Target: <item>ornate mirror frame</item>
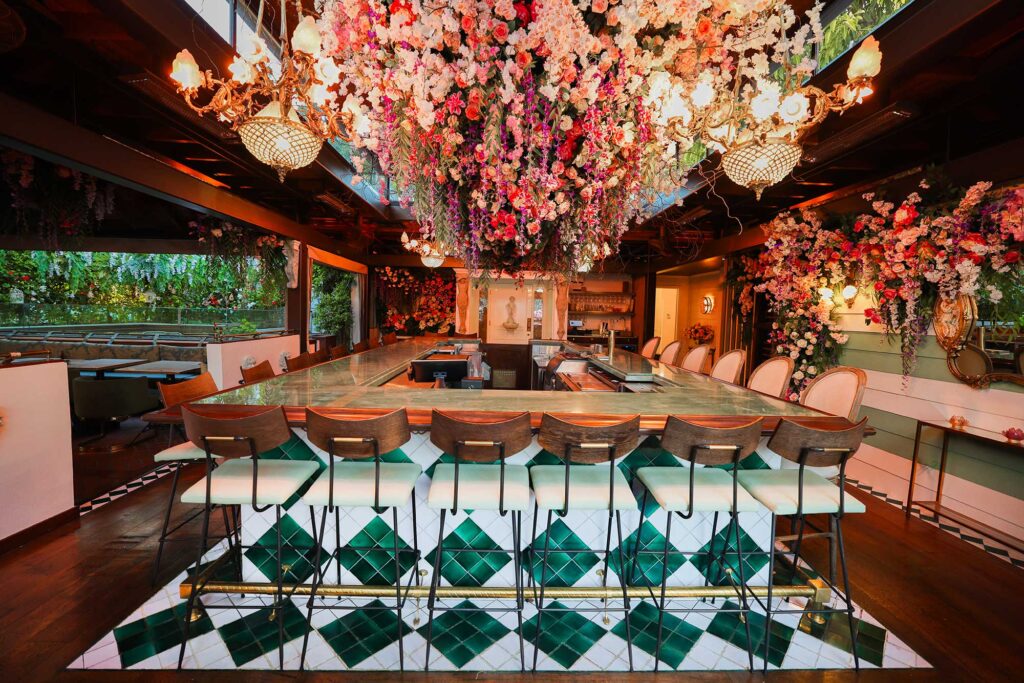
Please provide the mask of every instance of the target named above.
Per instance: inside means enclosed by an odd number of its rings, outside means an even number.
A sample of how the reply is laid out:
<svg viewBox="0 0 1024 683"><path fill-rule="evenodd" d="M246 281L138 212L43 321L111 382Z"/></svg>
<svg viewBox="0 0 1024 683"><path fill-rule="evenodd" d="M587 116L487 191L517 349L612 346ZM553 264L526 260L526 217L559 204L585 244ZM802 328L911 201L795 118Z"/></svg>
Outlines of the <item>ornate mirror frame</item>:
<svg viewBox="0 0 1024 683"><path fill-rule="evenodd" d="M952 299L940 298L935 304L933 311L933 324L937 341L947 354L947 366L951 374L962 382L976 389L986 389L992 382L1003 381L1024 385L1024 376L1018 374L1002 372L992 372L974 375L965 374L960 370L957 360L967 344L977 319L977 304L974 297L962 294Z"/></svg>

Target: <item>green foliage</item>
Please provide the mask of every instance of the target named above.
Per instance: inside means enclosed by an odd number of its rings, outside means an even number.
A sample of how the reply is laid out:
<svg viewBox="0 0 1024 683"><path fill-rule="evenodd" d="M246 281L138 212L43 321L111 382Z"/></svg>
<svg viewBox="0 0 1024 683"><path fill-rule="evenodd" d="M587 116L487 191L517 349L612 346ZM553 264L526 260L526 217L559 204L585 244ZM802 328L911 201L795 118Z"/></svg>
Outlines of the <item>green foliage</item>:
<svg viewBox="0 0 1024 683"><path fill-rule="evenodd" d="M107 253L101 252L0 251L0 303L6 304L20 298L40 315L53 318L34 322L69 322L91 320L98 317L97 322L129 319L126 309L151 310L156 319L156 309L204 309L217 310L281 308L284 304L284 273L277 263L271 268L262 260L251 257L223 257L203 255Z"/></svg>
<svg viewBox="0 0 1024 683"><path fill-rule="evenodd" d="M340 342L347 342L352 322L351 289L355 277L350 273L314 262L312 276L312 321L315 331L335 334Z"/></svg>
<svg viewBox="0 0 1024 683"><path fill-rule="evenodd" d="M855 43L863 38L912 0L853 0L850 5L823 29L823 38L818 55L819 69L827 65L850 49Z"/></svg>

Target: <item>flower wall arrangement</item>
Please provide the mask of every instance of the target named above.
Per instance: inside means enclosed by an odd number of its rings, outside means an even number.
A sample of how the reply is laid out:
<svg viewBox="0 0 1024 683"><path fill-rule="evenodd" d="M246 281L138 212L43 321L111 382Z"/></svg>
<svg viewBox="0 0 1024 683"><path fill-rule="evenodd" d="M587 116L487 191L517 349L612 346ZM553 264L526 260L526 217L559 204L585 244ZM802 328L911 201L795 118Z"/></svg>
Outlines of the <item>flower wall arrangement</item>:
<svg viewBox="0 0 1024 683"><path fill-rule="evenodd" d="M817 6L808 11L802 26L788 3L765 0L683 0L639 3L632 0L327 0L319 23L325 53L334 57L340 69L340 92L349 93L342 108L352 122L354 148L367 156L355 160L357 171L378 163L420 223L421 237L441 244L447 252L464 257L470 268L484 270L570 272L613 253L632 220L641 218L655 196L676 190L707 149L701 140L673 139L668 133L669 119L686 122L713 105L715 92L727 91L760 104L756 111L783 110L794 119L809 116L806 103L783 108L781 88L772 75L777 65L788 63L799 79L814 72L809 46L822 38Z"/></svg>
<svg viewBox="0 0 1024 683"><path fill-rule="evenodd" d="M701 323L697 323L688 328L687 333L687 338L697 345L710 343L714 337L714 330L709 326Z"/></svg>
<svg viewBox="0 0 1024 683"><path fill-rule="evenodd" d="M765 226L765 248L756 259L741 258L737 312L746 318L753 309L754 294L765 292L770 308L779 317L770 337L776 353L790 355L797 363L790 398L797 397L808 379L838 363L839 350L847 339L836 325L835 304L839 290L855 281L875 302L864 311L867 323L881 325L887 334L900 337L905 379L915 368L918 348L931 324L933 307L938 297L975 296L995 317L1019 316L1020 293L1024 291L1024 268L1020 257L1024 247L1024 189L993 193L989 182L982 182L960 191L924 180L916 191L896 203L868 194L863 196L870 209L855 215L826 217L818 213L781 214ZM1004 303L1004 292L1010 292L1012 301Z"/></svg>
<svg viewBox="0 0 1024 683"><path fill-rule="evenodd" d="M415 336L430 332L444 332L453 325L455 313L455 284L454 275L449 269L414 271L408 269L386 267L377 270L378 302L378 318L382 332L392 332Z"/></svg>
<svg viewBox="0 0 1024 683"><path fill-rule="evenodd" d="M114 186L76 170L46 162L13 149L4 149L0 154L0 168L4 182L8 190L11 210L9 224L0 225L0 232L40 236L47 244L56 246L58 240L90 234L97 225L113 213L115 202Z"/></svg>

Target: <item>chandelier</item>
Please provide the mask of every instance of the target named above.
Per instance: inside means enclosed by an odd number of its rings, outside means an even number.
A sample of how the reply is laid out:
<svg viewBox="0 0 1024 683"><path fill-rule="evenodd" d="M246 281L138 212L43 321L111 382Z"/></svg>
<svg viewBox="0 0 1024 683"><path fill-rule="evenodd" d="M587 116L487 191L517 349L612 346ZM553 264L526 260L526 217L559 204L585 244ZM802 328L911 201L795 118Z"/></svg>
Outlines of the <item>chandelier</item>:
<svg viewBox="0 0 1024 683"><path fill-rule="evenodd" d="M438 244L422 238L412 239L403 231L401 238L403 248L419 255L423 265L429 268L436 268L442 266L445 258L442 247L440 250Z"/></svg>
<svg viewBox="0 0 1024 683"><path fill-rule="evenodd" d="M272 66L266 42L260 37L265 1L260 0L255 31L248 46L237 53L229 68L230 78L216 78L210 70L202 71L189 51L185 48L177 54L170 74L189 107L201 115L212 113L236 130L248 151L260 161L276 170L282 183L287 172L309 165L316 159L324 141L336 138L349 140L350 115L340 110L338 99L339 69L332 56L322 54L320 32L312 16L304 16L300 0L295 3L299 21L289 42L285 0L281 0L280 67L276 69ZM201 91L208 95L201 105L197 100Z"/></svg>
<svg viewBox="0 0 1024 683"><path fill-rule="evenodd" d="M711 149L722 153L721 165L724 172L733 182L753 190L759 200L764 189L779 182L790 174L803 155L800 139L833 113L841 113L861 102L872 93L872 79L880 72L881 56L877 39L869 35L862 43L852 57L847 73L847 80L827 92L815 86L801 84L807 76L806 68L796 68L792 59L782 59L769 77L745 75L739 67L733 77L732 87L715 90L707 79L699 79L689 97L674 101L667 128L669 135L682 147L699 141Z"/></svg>

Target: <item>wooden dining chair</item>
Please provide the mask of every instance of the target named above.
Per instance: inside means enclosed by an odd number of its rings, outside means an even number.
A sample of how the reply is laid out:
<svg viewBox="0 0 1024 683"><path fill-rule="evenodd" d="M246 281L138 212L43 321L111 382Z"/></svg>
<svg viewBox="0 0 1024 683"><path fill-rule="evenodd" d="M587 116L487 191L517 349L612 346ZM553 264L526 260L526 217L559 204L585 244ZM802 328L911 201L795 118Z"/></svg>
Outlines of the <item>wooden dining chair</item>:
<svg viewBox="0 0 1024 683"><path fill-rule="evenodd" d="M863 369L846 366L839 366L819 375L809 382L802 392L799 400L799 404L834 415L847 418L851 421L856 421L866 388L867 376Z"/></svg>
<svg viewBox="0 0 1024 683"><path fill-rule="evenodd" d="M673 341L666 346L659 357L659 361L671 365L677 365L678 355L682 347L680 341Z"/></svg>
<svg viewBox="0 0 1024 683"><path fill-rule="evenodd" d="M398 341L397 333L393 332L389 332L383 336L383 345L389 345L397 343Z"/></svg>
<svg viewBox="0 0 1024 683"><path fill-rule="evenodd" d="M742 375L746 358L746 351L741 349L736 349L723 355L715 362L710 375L713 379L717 379L734 384L739 384Z"/></svg>
<svg viewBox="0 0 1024 683"><path fill-rule="evenodd" d="M275 377L276 375L272 365L267 359L260 363L248 368L240 368L243 384L251 384Z"/></svg>
<svg viewBox="0 0 1024 683"><path fill-rule="evenodd" d="M286 362L287 372L293 372L307 368L314 364L309 353L302 353L294 357L287 357Z"/></svg>
<svg viewBox="0 0 1024 683"><path fill-rule="evenodd" d="M345 357L351 354L350 353L347 346L339 344L330 348L330 356L331 360L337 360Z"/></svg>
<svg viewBox="0 0 1024 683"><path fill-rule="evenodd" d="M660 336L656 336L649 339L643 346L641 350L641 355L645 358L650 359L654 357L660 344L661 339Z"/></svg>
<svg viewBox="0 0 1024 683"><path fill-rule="evenodd" d="M756 391L773 396L782 397L786 395L794 369L794 360L788 356L777 356L764 361L753 370L747 382L747 388Z"/></svg>
<svg viewBox="0 0 1024 683"><path fill-rule="evenodd" d="M362 341L355 343L352 348L352 353L359 353L364 352L369 349L367 340L362 340Z"/></svg>

